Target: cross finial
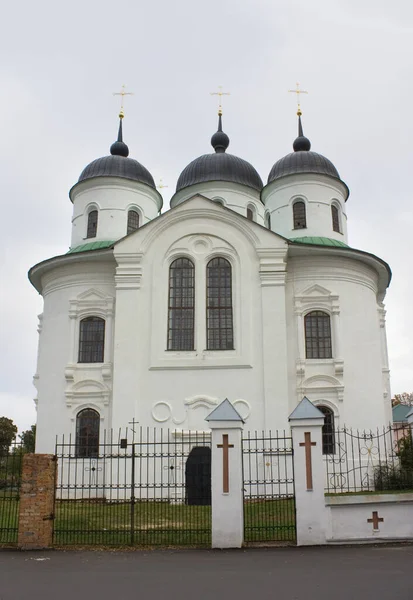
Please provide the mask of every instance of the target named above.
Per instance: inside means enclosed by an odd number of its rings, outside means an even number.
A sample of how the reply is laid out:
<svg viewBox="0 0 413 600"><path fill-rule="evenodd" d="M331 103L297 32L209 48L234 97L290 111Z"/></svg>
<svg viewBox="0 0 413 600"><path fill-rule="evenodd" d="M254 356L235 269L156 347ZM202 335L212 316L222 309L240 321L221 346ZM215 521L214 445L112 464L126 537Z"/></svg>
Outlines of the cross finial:
<svg viewBox="0 0 413 600"><path fill-rule="evenodd" d="M169 187L163 183L163 178L160 178L159 184L157 186L158 189L161 189Z"/></svg>
<svg viewBox="0 0 413 600"><path fill-rule="evenodd" d="M300 103L300 94L308 94L308 91L302 90L300 89L300 85L297 81L296 85L296 89L294 90L288 90L289 93L295 93L297 96L297 116L301 116L302 114Z"/></svg>
<svg viewBox="0 0 413 600"><path fill-rule="evenodd" d="M124 115L124 97L127 95L134 95L133 93L125 91L126 86L124 85L123 84L120 92L113 93L114 96L118 96L117 95L121 96L121 106L119 116L120 119L123 119Z"/></svg>
<svg viewBox="0 0 413 600"><path fill-rule="evenodd" d="M230 95L230 93L222 91L222 86L218 86L218 92L213 92L209 94L212 95L217 95L219 98L218 116L222 116L222 96L226 95Z"/></svg>

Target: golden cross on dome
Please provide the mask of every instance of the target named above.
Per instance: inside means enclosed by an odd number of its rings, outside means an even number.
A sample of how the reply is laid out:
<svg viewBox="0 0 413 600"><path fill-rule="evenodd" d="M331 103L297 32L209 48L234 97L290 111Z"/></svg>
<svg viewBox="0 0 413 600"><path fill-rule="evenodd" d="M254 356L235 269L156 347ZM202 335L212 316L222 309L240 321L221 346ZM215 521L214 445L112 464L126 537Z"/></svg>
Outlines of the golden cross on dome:
<svg viewBox="0 0 413 600"><path fill-rule="evenodd" d="M218 86L218 92L213 92L209 94L212 95L217 95L219 98L219 104L218 111L218 115L222 116L222 96L226 95L230 95L230 93L222 91L222 86Z"/></svg>
<svg viewBox="0 0 413 600"><path fill-rule="evenodd" d="M120 92L113 93L114 96L118 96L117 95L121 96L121 106L119 116L121 119L124 117L124 97L128 95L134 95L133 93L125 91L126 86L124 85L123 84Z"/></svg>
<svg viewBox="0 0 413 600"><path fill-rule="evenodd" d="M288 90L289 93L295 93L297 96L297 116L301 116L302 114L300 103L300 94L308 94L308 91L302 90L301 90L299 86L300 85L297 81L296 85L296 89L294 90Z"/></svg>

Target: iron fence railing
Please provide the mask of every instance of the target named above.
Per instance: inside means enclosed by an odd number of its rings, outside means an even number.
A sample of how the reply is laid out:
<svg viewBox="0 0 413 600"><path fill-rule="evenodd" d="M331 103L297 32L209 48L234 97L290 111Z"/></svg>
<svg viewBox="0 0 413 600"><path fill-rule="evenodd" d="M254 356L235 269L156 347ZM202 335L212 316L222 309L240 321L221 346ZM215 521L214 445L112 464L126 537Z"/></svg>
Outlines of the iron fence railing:
<svg viewBox="0 0 413 600"><path fill-rule="evenodd" d="M88 447L76 445L70 437L56 444L56 452L58 464L58 479L56 493L54 538L55 544L140 545L144 546L163 545L211 545L211 459L210 436L208 432L187 432L135 427L135 432L128 431L125 437L104 434L102 443Z"/></svg>
<svg viewBox="0 0 413 600"><path fill-rule="evenodd" d="M17 543L21 475L22 467L22 459L24 452L24 447L22 442L14 442L9 446L0 446L0 544L12 544Z"/></svg>
<svg viewBox="0 0 413 600"><path fill-rule="evenodd" d="M273 432L246 432L242 440L243 456L244 488L244 536L245 542L296 542L296 522L293 453L292 438L287 432Z"/></svg>
<svg viewBox="0 0 413 600"><path fill-rule="evenodd" d="M413 490L413 447L412 432L409 426L392 425L373 431L362 431L343 428L329 433L332 452L324 455L326 478L325 492L330 494L358 492L400 491Z"/></svg>

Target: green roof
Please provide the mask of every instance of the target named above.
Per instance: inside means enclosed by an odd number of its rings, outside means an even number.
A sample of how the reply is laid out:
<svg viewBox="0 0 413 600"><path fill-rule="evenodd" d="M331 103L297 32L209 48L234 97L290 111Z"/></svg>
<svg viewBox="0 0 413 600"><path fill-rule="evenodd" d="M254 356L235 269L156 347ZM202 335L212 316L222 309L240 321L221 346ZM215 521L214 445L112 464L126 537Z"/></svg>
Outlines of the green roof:
<svg viewBox="0 0 413 600"><path fill-rule="evenodd" d="M343 242L338 240L333 239L324 237L312 236L303 236L305 237L290 238L289 242L290 241L297 243L317 245L328 246L343 247L348 248L349 246Z"/></svg>
<svg viewBox="0 0 413 600"><path fill-rule="evenodd" d="M70 249L67 253L68 254L83 252L102 249L112 247L116 240L110 240L108 241L101 241L89 242L75 247Z"/></svg>
<svg viewBox="0 0 413 600"><path fill-rule="evenodd" d="M406 422L408 413L412 410L412 406L402 404L398 404L392 408L393 423L394 422Z"/></svg>

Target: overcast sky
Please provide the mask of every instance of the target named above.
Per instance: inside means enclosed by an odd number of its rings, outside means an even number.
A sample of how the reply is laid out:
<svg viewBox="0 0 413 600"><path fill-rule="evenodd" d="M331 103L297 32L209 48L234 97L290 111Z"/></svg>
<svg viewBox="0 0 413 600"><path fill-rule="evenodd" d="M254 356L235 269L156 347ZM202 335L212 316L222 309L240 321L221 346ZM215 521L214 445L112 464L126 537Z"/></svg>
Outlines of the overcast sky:
<svg viewBox="0 0 413 600"><path fill-rule="evenodd" d="M413 156L411 108L413 93L413 3L409 0L207 0L166 0L110 2L106 0L36 1L23 0L3 6L0 42L0 128L2 232L0 239L1 305L0 415L12 417L22 430L35 422L33 375L36 369L37 337L37 316L42 310L42 300L26 278L31 265L69 250L72 206L67 193L85 166L94 159L108 153L117 131L118 99L111 94L124 84L135 93L125 104L124 136L132 156L144 164L157 180L164 179L164 208L168 207L179 174L192 159L211 150L208 139L216 129L216 98L209 95L221 84L232 95L224 101L224 129L232 139L229 151L251 162L265 181L273 162L289 152L296 133L295 97L287 92L298 80L309 93L302 101L304 132L311 140L313 149L331 159L351 191L347 206L350 245L380 255L393 269L393 280L386 299L388 337L393 394L413 390L412 170Z"/></svg>

